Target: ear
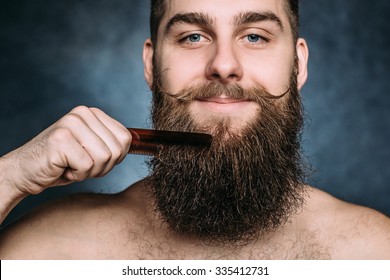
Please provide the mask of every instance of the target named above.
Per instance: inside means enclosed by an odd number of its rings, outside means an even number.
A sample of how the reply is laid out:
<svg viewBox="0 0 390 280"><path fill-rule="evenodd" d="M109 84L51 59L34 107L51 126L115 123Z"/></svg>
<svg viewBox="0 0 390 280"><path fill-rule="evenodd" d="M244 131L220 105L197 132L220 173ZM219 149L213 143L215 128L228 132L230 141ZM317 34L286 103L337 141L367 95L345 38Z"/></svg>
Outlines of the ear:
<svg viewBox="0 0 390 280"><path fill-rule="evenodd" d="M146 81L151 89L153 82L153 60L154 50L152 41L149 39L147 39L144 44L143 51L144 75Z"/></svg>
<svg viewBox="0 0 390 280"><path fill-rule="evenodd" d="M301 38L300 37L297 41L296 47L296 51L298 59L298 71L299 69L297 80L298 84L298 88L299 90L302 88L306 81L308 76L308 64L309 52L307 44L305 40Z"/></svg>

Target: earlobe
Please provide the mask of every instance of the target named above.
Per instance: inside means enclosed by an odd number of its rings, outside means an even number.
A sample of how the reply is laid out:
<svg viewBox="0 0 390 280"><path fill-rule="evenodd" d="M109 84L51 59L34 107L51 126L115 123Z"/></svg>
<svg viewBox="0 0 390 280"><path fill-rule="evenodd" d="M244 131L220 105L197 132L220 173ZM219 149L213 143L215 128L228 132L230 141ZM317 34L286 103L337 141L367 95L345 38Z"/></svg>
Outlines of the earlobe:
<svg viewBox="0 0 390 280"><path fill-rule="evenodd" d="M299 38L296 45L296 51L298 59L298 70L299 70L297 79L298 83L298 87L299 91L302 88L306 81L308 76L308 64L309 52L307 44L305 40L301 38Z"/></svg>
<svg viewBox="0 0 390 280"><path fill-rule="evenodd" d="M153 60L154 50L152 41L149 39L147 39L144 44L143 52L144 72L145 79L151 89L153 82Z"/></svg>

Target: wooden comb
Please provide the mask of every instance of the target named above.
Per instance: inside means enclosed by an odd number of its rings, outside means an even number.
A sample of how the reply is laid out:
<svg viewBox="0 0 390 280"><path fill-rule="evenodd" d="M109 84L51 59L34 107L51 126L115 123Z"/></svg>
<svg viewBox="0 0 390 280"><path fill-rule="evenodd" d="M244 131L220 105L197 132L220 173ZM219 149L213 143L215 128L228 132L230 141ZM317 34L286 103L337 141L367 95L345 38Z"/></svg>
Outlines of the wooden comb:
<svg viewBox="0 0 390 280"><path fill-rule="evenodd" d="M160 145L171 146L182 146L205 147L210 147L212 141L212 137L210 134L189 132L170 131L160 130L145 129L135 128L127 128L132 136L132 142L128 154L154 155L158 155L158 148Z"/></svg>

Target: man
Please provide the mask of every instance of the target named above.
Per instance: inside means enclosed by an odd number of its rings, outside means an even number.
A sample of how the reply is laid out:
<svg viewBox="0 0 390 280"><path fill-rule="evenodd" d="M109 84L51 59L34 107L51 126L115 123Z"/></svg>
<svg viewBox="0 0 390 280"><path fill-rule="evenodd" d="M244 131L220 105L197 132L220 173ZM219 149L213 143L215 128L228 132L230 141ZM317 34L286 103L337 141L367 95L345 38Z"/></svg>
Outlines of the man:
<svg viewBox="0 0 390 280"><path fill-rule="evenodd" d="M323 192L303 184L305 169L300 157L299 138L302 125L302 116L299 92L307 78L308 49L305 41L298 37L298 1L282 0L161 0L152 1L151 26L151 39L145 42L143 55L146 79L154 93L152 117L156 129L208 132L214 136L211 148L160 148L159 154L150 161L151 173L148 177L116 195L76 195L38 208L3 231L0 238L0 258L5 259L183 259L363 259L384 259L390 257L390 220L373 210L340 201ZM125 127L96 108L77 107L27 144L0 159L2 219L24 196L38 193L46 188L104 175L124 158L131 144L131 136Z"/></svg>

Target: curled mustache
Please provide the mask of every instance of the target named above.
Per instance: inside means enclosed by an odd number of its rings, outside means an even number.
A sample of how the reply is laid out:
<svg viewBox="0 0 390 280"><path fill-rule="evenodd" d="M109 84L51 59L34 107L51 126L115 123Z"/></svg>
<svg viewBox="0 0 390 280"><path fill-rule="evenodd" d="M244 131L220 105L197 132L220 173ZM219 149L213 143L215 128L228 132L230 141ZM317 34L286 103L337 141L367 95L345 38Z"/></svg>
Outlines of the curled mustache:
<svg viewBox="0 0 390 280"><path fill-rule="evenodd" d="M253 101L259 103L265 99L278 99L283 98L286 94L290 92L290 87L283 93L278 95L274 95L268 92L267 90L260 86L247 89L245 89L239 84L226 85L216 82L213 82L203 85L192 86L180 91L177 93L172 93L168 91L164 90L160 87L159 92L185 103L195 100L219 97L223 95L227 98L238 99L242 100Z"/></svg>

